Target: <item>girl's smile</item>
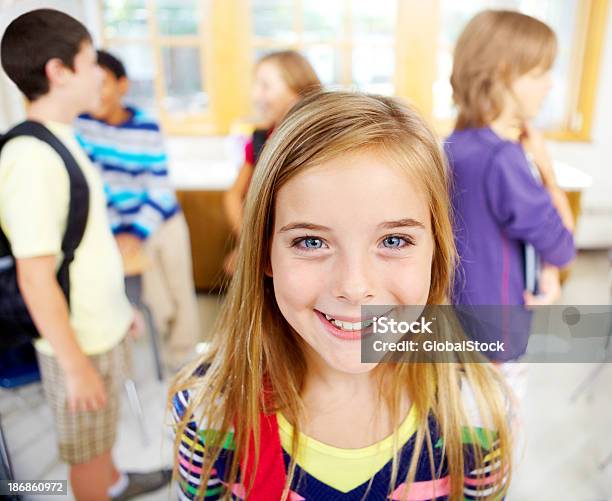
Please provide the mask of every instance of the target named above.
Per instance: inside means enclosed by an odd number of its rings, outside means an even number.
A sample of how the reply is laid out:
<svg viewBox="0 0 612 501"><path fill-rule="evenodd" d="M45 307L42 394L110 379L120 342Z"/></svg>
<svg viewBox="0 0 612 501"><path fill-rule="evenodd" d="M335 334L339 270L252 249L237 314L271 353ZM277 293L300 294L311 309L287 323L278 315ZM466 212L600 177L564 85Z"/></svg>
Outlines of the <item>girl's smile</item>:
<svg viewBox="0 0 612 501"><path fill-rule="evenodd" d="M337 337L340 339L352 341L359 340L372 332L369 328L372 324L372 320L361 321L361 317L332 316L321 312L316 309L314 311L324 326L332 335Z"/></svg>

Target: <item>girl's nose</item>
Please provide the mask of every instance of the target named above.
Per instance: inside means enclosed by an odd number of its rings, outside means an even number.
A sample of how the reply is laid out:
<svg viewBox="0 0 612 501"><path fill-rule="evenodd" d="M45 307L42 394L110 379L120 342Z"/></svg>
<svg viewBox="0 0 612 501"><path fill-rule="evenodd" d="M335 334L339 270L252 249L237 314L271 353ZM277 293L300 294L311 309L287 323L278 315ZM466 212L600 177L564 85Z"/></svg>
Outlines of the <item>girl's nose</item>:
<svg viewBox="0 0 612 501"><path fill-rule="evenodd" d="M373 267L371 262L370 264L366 255L355 254L350 256L344 255L337 264L333 273L333 295L338 299L356 305L369 303L374 299Z"/></svg>

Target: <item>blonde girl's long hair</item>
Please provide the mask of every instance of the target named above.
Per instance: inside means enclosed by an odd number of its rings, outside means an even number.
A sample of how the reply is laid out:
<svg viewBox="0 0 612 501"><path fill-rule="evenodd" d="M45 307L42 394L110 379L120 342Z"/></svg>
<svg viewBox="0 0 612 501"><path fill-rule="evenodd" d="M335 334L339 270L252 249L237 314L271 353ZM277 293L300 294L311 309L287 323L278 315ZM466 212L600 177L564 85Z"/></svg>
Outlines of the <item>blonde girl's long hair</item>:
<svg viewBox="0 0 612 501"><path fill-rule="evenodd" d="M191 394L189 406L176 430L176 455L184 428L193 412L199 422L220 432L207 436L201 490L203 496L212 466L229 431L234 427L235 452L229 468L230 484L236 480L240 461L245 459L251 429L255 438L255 455L259 455L259 413L281 411L294 427L291 458L297 457L298 437L304 411L300 396L307 368L298 335L285 320L276 303L271 278L266 275L273 229L275 200L278 191L292 178L307 169L347 153L362 150L377 151L404 169L427 192L435 249L432 264L428 305L447 303L456 254L449 212L447 168L437 139L415 111L390 98L341 92L324 92L307 97L294 107L265 146L246 200L243 230L239 246L236 272L230 285L215 328L214 346L210 354L183 370L170 391L171 396L181 390L189 389ZM464 455L461 430L467 421L461 398L461 380L466 380L472 387L486 427L497 431L503 471L509 472L510 442L502 384L496 371L487 364L427 363L383 363L375 369L385 381L383 396L391 411L393 429L397 430L403 417L399 415L400 397L407 393L418 412L415 455L410 466L407 481L413 481L421 448L427 447L433 476L442 474L434 471L433 450L428 427L428 416L433 415L444 438L443 453L447 459L451 481L452 499L463 499ZM285 488L287 493L295 472L295 462L292 458ZM392 484L397 480L399 444L396 444ZM211 364L204 376L194 377L194 371L203 363ZM270 391L264 402L262 392L265 381Z"/></svg>
<svg viewBox="0 0 612 501"><path fill-rule="evenodd" d="M459 130L486 126L498 117L503 110L505 94L515 79L536 68L550 69L554 63L557 47L556 37L552 29L544 23L532 17L518 12L505 10L486 10L476 15L466 26L455 45L451 84L453 91L453 98L458 110L458 116L455 128Z"/></svg>

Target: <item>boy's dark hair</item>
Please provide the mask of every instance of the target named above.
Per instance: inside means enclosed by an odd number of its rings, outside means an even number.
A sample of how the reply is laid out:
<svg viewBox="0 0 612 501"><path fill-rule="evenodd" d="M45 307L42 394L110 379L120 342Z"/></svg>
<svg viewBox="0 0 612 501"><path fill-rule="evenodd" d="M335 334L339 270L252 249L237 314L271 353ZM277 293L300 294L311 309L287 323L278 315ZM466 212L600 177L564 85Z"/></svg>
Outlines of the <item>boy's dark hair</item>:
<svg viewBox="0 0 612 501"><path fill-rule="evenodd" d="M85 41L91 43L91 37L86 28L78 21L65 13L51 9L38 9L26 13L13 20L8 26L2 38L0 49L0 57L4 70L9 77L29 100L35 100L49 91L49 84L45 71L46 62L57 57L68 68L74 71L74 59Z"/></svg>
<svg viewBox="0 0 612 501"><path fill-rule="evenodd" d="M124 64L116 57L108 52L101 50L97 50L98 65L105 69L109 71L114 75L116 79L119 79L127 76Z"/></svg>

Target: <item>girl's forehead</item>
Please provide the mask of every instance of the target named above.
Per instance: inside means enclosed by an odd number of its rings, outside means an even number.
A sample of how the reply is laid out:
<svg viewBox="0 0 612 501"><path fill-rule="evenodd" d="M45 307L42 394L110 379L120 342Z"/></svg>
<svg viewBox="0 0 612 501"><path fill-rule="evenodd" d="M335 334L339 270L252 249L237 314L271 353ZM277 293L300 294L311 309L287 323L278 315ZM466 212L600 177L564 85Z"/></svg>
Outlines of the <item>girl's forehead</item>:
<svg viewBox="0 0 612 501"><path fill-rule="evenodd" d="M376 150L366 150L353 153L345 153L302 170L291 178L280 190L287 189L297 191L312 189L321 189L321 183L345 191L353 190L357 194L373 193L383 195L381 189L416 195L424 190L424 186L415 171L408 166L401 166L399 161L394 161L388 156Z"/></svg>
<svg viewBox="0 0 612 501"><path fill-rule="evenodd" d="M370 221L387 217L417 217L424 221L429 219L429 205L424 183L419 181L418 176L381 155L374 152L367 151L347 155L343 155L304 170L296 175L283 185L277 194L275 211L277 219L294 218L301 214L305 216L333 219L335 215L349 214L354 215L355 221Z"/></svg>

